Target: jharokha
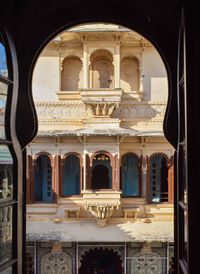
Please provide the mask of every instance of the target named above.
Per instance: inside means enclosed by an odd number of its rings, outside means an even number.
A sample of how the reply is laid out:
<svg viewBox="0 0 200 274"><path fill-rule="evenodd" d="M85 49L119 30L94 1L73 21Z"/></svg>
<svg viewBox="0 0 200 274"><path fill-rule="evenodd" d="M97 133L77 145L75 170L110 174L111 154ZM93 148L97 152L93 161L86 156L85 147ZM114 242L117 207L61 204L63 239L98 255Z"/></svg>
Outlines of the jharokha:
<svg viewBox="0 0 200 274"><path fill-rule="evenodd" d="M124 27L107 24L93 24L78 26L64 31L49 43L42 52L35 66L32 90L39 123L38 135L27 148L27 273L49 273L78 273L82 274L93 273L106 273L112 266L117 273L169 273L171 260L173 255L173 184L174 150L164 137L163 130L163 123L168 95L168 85L166 69L160 55L150 42L140 35ZM147 272L140 272L142 268Z"/></svg>

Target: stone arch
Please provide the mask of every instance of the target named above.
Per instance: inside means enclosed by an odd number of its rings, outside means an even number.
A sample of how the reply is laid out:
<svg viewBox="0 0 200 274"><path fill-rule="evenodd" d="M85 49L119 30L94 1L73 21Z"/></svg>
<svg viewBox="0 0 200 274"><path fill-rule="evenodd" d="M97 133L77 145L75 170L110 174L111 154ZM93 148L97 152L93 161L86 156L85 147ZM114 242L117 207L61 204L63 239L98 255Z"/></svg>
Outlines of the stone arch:
<svg viewBox="0 0 200 274"><path fill-rule="evenodd" d="M70 256L67 253L63 252L59 253L55 252L56 253L50 252L42 256L41 261L41 274L54 273L71 274L72 272L72 260Z"/></svg>
<svg viewBox="0 0 200 274"><path fill-rule="evenodd" d="M105 260L106 258L110 261L107 263L108 262L104 262L104 267L108 267L108 266L111 262L110 260L112 257L113 256L117 262L121 265L117 267L119 267L120 274L122 273L122 269L124 266L124 262L123 258L124 254L123 254L119 251L117 247L112 247L114 246L108 247L104 247L100 246L98 247L83 249L79 257L78 268L79 266L79 273L81 274L85 273L84 270L84 265L87 258L88 257L90 257L90 255L93 255L93 259L97 261L97 264L99 264L99 267L102 267L101 262L102 264L102 256ZM98 255L98 257L96 256L94 255Z"/></svg>
<svg viewBox="0 0 200 274"><path fill-rule="evenodd" d="M69 55L62 61L61 72L61 90L66 91L76 91L83 86L83 66L82 61L78 56L74 55Z"/></svg>
<svg viewBox="0 0 200 274"><path fill-rule="evenodd" d="M98 49L93 52L90 56L90 74L92 86L92 88L114 88L114 74L113 57L112 53L110 51L103 49Z"/></svg>
<svg viewBox="0 0 200 274"><path fill-rule="evenodd" d="M139 79L140 75L139 68L139 61L137 57L133 56L126 56L121 60L120 69L120 86L126 91L135 91L139 90L139 85L140 81Z"/></svg>

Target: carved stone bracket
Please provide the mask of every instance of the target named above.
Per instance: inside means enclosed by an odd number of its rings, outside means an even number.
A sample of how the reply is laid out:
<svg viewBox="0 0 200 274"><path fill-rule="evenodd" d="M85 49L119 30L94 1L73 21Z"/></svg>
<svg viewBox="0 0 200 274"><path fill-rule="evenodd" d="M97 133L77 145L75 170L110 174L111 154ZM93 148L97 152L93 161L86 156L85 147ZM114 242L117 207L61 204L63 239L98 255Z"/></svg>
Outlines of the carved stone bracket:
<svg viewBox="0 0 200 274"><path fill-rule="evenodd" d="M92 115L95 116L109 116L113 113L114 109L118 107L120 105L117 103L110 103L100 102L102 103L98 102L99 103L93 102L87 102L85 103L86 109L89 109Z"/></svg>
<svg viewBox="0 0 200 274"><path fill-rule="evenodd" d="M88 109L89 109L92 115L95 116L102 116L109 117L118 106L121 101L122 94L122 90L120 89L81 89L80 92L82 101L85 105L87 110Z"/></svg>
<svg viewBox="0 0 200 274"><path fill-rule="evenodd" d="M100 202L86 201L84 204L85 209L90 211L96 218L97 223L100 227L104 227L106 225L108 218L110 218L115 210L119 208L120 202L120 201L102 202Z"/></svg>

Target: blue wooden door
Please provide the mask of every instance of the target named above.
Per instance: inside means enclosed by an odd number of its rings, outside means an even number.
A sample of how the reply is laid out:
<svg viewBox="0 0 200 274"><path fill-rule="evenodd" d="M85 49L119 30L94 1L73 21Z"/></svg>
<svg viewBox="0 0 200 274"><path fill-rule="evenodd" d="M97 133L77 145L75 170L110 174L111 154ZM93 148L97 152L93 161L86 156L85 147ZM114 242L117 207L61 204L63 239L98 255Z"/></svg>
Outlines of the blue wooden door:
<svg viewBox="0 0 200 274"><path fill-rule="evenodd" d="M160 202L161 184L161 169L163 156L159 155L153 157L151 161L150 170L150 186L149 193L150 197L149 198L151 202Z"/></svg>
<svg viewBox="0 0 200 274"><path fill-rule="evenodd" d="M80 195L80 161L78 157L74 155L69 155L65 160L65 162L63 168L63 195L69 196L72 195Z"/></svg>
<svg viewBox="0 0 200 274"><path fill-rule="evenodd" d="M130 154L129 154L125 156L123 164L123 196L139 196L139 171L137 163L137 159L134 155Z"/></svg>
<svg viewBox="0 0 200 274"><path fill-rule="evenodd" d="M40 201L51 202L52 200L52 169L49 157L45 155L42 155L38 157L37 161L37 165L35 175L35 199L36 201Z"/></svg>

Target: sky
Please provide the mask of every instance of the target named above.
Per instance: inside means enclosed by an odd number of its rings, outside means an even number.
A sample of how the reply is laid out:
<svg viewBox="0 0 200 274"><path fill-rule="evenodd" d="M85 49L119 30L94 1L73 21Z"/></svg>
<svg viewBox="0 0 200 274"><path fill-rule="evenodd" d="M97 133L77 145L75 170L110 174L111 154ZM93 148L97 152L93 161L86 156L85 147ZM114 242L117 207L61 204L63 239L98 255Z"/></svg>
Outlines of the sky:
<svg viewBox="0 0 200 274"><path fill-rule="evenodd" d="M0 75L5 75L5 72L7 68L6 59L5 50L3 45L2 44L1 42L0 44Z"/></svg>

